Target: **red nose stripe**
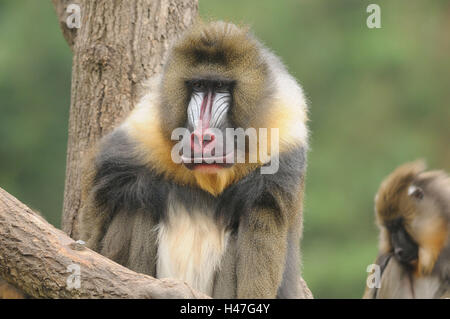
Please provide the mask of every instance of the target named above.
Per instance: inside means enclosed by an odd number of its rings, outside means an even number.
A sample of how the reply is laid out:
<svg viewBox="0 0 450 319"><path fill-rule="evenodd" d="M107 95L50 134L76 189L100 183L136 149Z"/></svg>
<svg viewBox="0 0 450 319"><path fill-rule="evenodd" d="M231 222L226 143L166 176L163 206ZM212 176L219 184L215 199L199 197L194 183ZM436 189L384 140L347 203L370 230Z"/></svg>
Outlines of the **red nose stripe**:
<svg viewBox="0 0 450 319"><path fill-rule="evenodd" d="M210 91L208 93L204 95L202 102L200 116L199 120L201 121L201 125L203 130L209 128L210 124L211 117L214 98L214 93Z"/></svg>

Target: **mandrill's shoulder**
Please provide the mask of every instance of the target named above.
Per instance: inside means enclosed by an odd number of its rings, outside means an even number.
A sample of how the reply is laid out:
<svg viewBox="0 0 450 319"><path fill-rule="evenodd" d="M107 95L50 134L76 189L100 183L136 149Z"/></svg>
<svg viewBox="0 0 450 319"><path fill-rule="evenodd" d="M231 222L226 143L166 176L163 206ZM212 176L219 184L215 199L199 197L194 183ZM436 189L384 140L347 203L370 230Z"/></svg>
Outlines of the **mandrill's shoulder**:
<svg viewBox="0 0 450 319"><path fill-rule="evenodd" d="M102 210L110 214L114 214L121 210L128 211L135 211L142 208L146 208L153 212L160 212L164 204L164 200L168 192L168 185L158 173L150 169L144 162L136 144L124 128L120 126L102 139L97 147L97 151L92 160L93 171L90 184L90 191L94 198L96 205L102 208Z"/></svg>

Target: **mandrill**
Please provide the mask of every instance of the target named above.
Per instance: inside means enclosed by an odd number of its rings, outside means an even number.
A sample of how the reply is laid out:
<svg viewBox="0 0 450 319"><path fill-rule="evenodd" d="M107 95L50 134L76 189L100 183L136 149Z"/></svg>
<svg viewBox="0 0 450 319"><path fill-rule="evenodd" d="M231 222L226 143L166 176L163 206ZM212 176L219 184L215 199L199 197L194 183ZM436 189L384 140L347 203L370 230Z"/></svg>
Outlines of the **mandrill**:
<svg viewBox="0 0 450 319"><path fill-rule="evenodd" d="M376 263L381 267L381 279L379 287L367 288L363 298L450 298L450 178L444 171L434 171L424 172L425 166L422 161L402 165L386 178L381 185L375 200L376 216L380 231L380 244L379 253Z"/></svg>
<svg viewBox="0 0 450 319"><path fill-rule="evenodd" d="M79 223L81 236L90 248L133 270L159 278L177 278L215 298L303 298L310 294L300 274L300 241L302 230L302 208L306 162L307 138L307 107L302 89L276 56L246 30L229 23L213 22L205 24L200 23L184 34L170 49L161 76L150 80L145 95L125 121L99 142L87 163Z"/></svg>

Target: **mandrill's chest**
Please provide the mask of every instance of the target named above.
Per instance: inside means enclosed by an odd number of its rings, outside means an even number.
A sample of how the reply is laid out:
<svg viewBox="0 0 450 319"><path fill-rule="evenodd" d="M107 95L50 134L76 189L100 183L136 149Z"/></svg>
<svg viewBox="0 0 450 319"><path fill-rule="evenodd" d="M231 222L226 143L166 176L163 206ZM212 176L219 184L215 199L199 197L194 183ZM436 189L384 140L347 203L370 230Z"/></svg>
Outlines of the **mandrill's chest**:
<svg viewBox="0 0 450 319"><path fill-rule="evenodd" d="M214 208L209 205L187 205L169 195L165 217L157 227L158 235L157 278L176 278L185 281L194 288L209 295L212 295L214 276L220 266L222 258L226 249L229 235L223 226L218 224L214 217Z"/></svg>

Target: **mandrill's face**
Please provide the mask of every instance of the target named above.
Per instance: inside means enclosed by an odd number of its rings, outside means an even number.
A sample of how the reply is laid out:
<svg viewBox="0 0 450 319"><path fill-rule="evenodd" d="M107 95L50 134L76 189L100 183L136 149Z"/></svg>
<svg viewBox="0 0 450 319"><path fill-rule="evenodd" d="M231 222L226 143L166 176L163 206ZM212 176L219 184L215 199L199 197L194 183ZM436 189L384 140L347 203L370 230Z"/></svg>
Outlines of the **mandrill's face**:
<svg viewBox="0 0 450 319"><path fill-rule="evenodd" d="M190 97L187 108L187 120L185 125L189 132L189 136L184 138L181 158L184 165L188 168L194 170L200 170L208 172L213 172L222 168L230 167L234 161L235 149L234 143L227 148L227 128L232 128L229 112L232 104L232 91L235 82L233 80L210 77L204 77L188 80L186 82L186 86Z"/></svg>
<svg viewBox="0 0 450 319"><path fill-rule="evenodd" d="M417 263L418 255L418 245L412 237L408 232L405 227L403 219L399 218L389 221L385 222L385 226L388 231L389 235L389 242L392 248L392 252L399 262L405 266L409 267L413 267Z"/></svg>
<svg viewBox="0 0 450 319"><path fill-rule="evenodd" d="M162 120L162 129L167 139L179 141L179 135L183 135L182 147L177 154L182 158L174 162L184 165L191 170L213 173L238 163L246 163L245 155L248 157L248 148L253 146L246 142L253 137L247 129L251 129L269 127L264 123L267 113L270 78L268 74L268 66L261 56L256 43L246 32L235 27L218 24L214 27L194 29L172 48L164 70L161 89L162 99L160 113ZM181 132L182 127L187 133Z"/></svg>

